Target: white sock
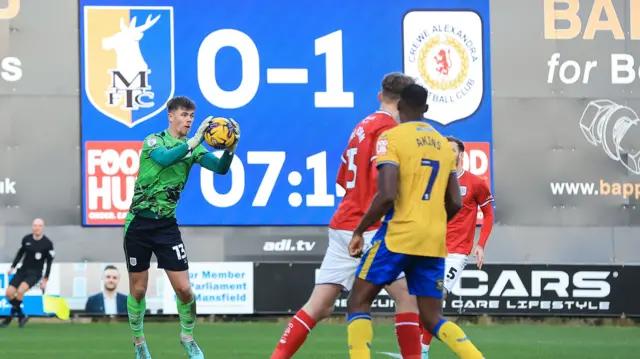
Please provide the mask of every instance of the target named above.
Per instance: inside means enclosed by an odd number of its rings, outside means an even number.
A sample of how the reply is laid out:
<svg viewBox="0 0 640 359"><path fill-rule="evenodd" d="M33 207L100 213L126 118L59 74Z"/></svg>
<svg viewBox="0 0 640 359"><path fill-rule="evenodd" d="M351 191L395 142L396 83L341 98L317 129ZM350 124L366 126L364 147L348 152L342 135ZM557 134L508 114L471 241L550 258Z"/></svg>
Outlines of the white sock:
<svg viewBox="0 0 640 359"><path fill-rule="evenodd" d="M422 344L422 350L425 351L429 351L430 345Z"/></svg>
<svg viewBox="0 0 640 359"><path fill-rule="evenodd" d="M193 337L193 335L188 335L183 333L182 332L180 336L183 343L184 342L190 342L194 340Z"/></svg>

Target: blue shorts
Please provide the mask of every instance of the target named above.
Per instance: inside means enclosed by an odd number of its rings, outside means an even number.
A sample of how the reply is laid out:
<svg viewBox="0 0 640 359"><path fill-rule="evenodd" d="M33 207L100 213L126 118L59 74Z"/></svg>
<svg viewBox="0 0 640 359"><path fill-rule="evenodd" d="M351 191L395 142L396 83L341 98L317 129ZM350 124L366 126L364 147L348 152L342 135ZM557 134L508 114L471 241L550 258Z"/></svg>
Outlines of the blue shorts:
<svg viewBox="0 0 640 359"><path fill-rule="evenodd" d="M357 269L356 276L359 278L378 285L386 285L391 283L396 280L399 274L404 271L408 287L409 293L416 296L424 297L443 298L443 286L445 263L445 259L437 257L427 257L403 254L393 252L388 249L384 238L374 242L368 251L364 254L360 264Z"/></svg>

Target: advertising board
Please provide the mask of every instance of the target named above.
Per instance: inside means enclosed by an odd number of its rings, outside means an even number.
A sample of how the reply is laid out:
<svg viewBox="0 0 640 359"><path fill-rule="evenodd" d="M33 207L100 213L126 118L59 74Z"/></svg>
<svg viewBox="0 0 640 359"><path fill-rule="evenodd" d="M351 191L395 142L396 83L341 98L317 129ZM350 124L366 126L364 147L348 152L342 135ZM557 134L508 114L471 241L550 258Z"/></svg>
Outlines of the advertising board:
<svg viewBox="0 0 640 359"><path fill-rule="evenodd" d="M491 7L509 14L504 16L494 16L492 24L494 131L494 184L500 195L496 220L507 226L637 226L640 222L636 207L640 202L640 152L636 144L640 141L639 101L637 94L640 90L639 51L640 28L638 20L640 10L638 1L550 0L518 4L505 0L494 0ZM512 34L517 27L518 37Z"/></svg>
<svg viewBox="0 0 640 359"><path fill-rule="evenodd" d="M43 311L42 291L39 285L36 285L25 294L22 306L23 312L27 315L35 316L42 315L46 315ZM8 287L15 273L15 270L10 276L8 273L11 264L7 263L0 263L0 317L9 315L12 306L5 295ZM60 278L59 265L53 263L46 289L46 294L53 295L55 296L60 294Z"/></svg>
<svg viewBox="0 0 640 359"><path fill-rule="evenodd" d="M194 293L199 314L250 314L254 313L253 294L253 287L254 283L252 262L227 262L223 263L191 263L189 271L191 286ZM163 303L163 314L177 314L176 299L173 288L165 275Z"/></svg>
<svg viewBox="0 0 640 359"><path fill-rule="evenodd" d="M125 263L63 263L53 263L45 294L61 297L65 299L72 313L91 316L112 315L127 315L127 297L129 293L129 283ZM191 282L198 308L198 314L253 314L253 262L195 262L190 264ZM156 263L152 263L149 273L149 279L146 296L148 314L177 314L174 291L163 270L157 268ZM43 312L42 292L37 284L25 296L23 307L25 314L33 316L49 315ZM11 311L11 306L4 294L12 277L7 274L10 264L0 264L0 317L7 315Z"/></svg>
<svg viewBox="0 0 640 359"><path fill-rule="evenodd" d="M458 282L444 302L444 314L449 315L476 315L480 314L530 316L575 316L612 317L617 316L640 317L640 289L636 284L640 266L558 265L491 265L478 269L471 265L464 270ZM256 266L255 277L256 312L279 313L295 312L305 303L314 286L316 273L319 263L282 264L278 263L262 263ZM372 303L372 312L392 314L395 310L395 303L384 289ZM336 301L335 313L345 313L347 305L346 293Z"/></svg>

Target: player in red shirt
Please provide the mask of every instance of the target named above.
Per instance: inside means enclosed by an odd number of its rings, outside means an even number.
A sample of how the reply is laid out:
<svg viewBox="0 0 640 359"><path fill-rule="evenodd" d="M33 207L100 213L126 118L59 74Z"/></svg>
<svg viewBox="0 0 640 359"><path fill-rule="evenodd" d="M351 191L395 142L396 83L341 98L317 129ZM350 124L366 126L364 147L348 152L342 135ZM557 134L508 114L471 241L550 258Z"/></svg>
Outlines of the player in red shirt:
<svg viewBox="0 0 640 359"><path fill-rule="evenodd" d="M381 103L380 110L362 120L354 129L342 157L342 161L337 178L337 182L346 192L329 225L329 244L323 261L316 277L316 285L307 303L296 313L287 326L270 359L290 359L302 345L310 332L318 322L331 315L334 309L335 303L342 291L349 291L352 287L360 260L350 256L348 246L356 228L377 191L377 171L375 165L376 143L380 134L397 125L398 110L397 105L401 91L406 85L414 83L413 79L401 73L390 73L384 77L378 98ZM396 332L401 351L405 358L421 356L419 317L415 297L409 295L403 273L385 288L396 303ZM364 234L369 244L381 223L377 223Z"/></svg>
<svg viewBox="0 0 640 359"><path fill-rule="evenodd" d="M464 143L457 138L449 136L447 138L456 155L457 170L463 203L463 207L447 225L447 247L448 255L445 263L444 296L454 287L466 265L468 257L472 251L474 243L478 209L479 207L484 215L478 244L473 252L474 257L477 257L477 266L481 269L484 259L484 248L491 232L494 220L493 208L492 203L494 199L485 181L477 176L466 171L462 167L462 161L464 154ZM433 337L431 333L422 328L422 358L427 359L430 344Z"/></svg>

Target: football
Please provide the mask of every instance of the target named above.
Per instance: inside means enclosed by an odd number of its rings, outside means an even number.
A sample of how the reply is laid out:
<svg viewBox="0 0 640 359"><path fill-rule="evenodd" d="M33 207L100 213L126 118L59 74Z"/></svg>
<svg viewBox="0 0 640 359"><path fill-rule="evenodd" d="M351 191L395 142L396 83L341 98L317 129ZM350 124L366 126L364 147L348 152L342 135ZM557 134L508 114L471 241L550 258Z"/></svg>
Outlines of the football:
<svg viewBox="0 0 640 359"><path fill-rule="evenodd" d="M213 119L211 123L204 132L204 141L210 146L215 149L224 149L229 147L235 143L236 137L234 130L234 126L232 122L225 118L219 117Z"/></svg>

